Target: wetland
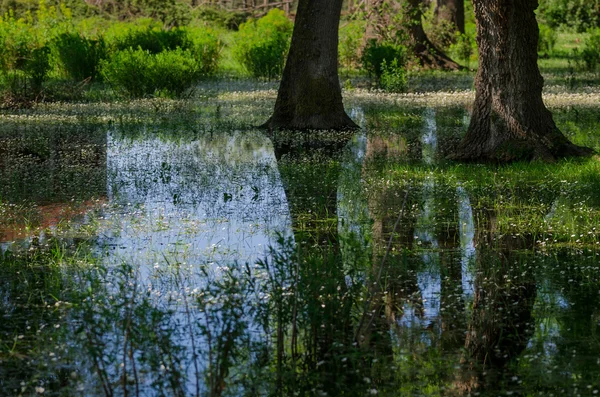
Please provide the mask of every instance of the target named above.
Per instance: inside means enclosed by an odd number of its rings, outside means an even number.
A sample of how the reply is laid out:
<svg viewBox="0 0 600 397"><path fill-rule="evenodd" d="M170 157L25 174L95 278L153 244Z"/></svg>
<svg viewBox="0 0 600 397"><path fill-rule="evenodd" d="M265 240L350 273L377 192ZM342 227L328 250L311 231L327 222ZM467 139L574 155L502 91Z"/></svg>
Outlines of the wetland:
<svg viewBox="0 0 600 397"><path fill-rule="evenodd" d="M255 128L269 117L276 95L274 84L242 80L207 82L189 99L147 99L122 102L40 103L28 109L3 110L0 125L0 396L252 396L261 395L336 396L597 395L600 389L600 168L598 158L500 165L460 164L445 160L467 129L474 91L449 91L436 87L423 93L389 94L360 88L344 91L346 111L362 128L356 132L269 133ZM595 85L574 89L551 81L544 98L559 128L575 143L600 150L600 93Z"/></svg>

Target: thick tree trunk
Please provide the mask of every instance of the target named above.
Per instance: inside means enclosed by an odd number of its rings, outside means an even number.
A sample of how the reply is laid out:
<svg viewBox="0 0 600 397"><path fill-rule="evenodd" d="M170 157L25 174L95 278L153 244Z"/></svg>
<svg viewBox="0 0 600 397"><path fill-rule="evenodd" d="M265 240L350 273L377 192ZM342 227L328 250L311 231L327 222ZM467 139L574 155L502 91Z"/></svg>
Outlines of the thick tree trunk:
<svg viewBox="0 0 600 397"><path fill-rule="evenodd" d="M338 33L342 0L301 0L299 4L289 53L278 94L273 116L262 126L271 129L289 129L302 130L311 129L328 130L326 129L343 130L359 128L344 111L338 73Z"/></svg>
<svg viewBox="0 0 600 397"><path fill-rule="evenodd" d="M455 27L458 32L465 33L465 15L464 0L436 0L436 4L434 12L435 20L438 23L442 21L448 21Z"/></svg>
<svg viewBox="0 0 600 397"><path fill-rule="evenodd" d="M550 161L560 157L583 155L590 155L592 150L574 145L559 131L542 100L543 79L537 65L537 45L539 33L534 11L537 6L537 0L473 0L477 24L477 37L480 63L475 82L476 90L476 97L471 122L466 135L455 153L449 157L456 160L485 161L511 161L523 159L542 159Z"/></svg>

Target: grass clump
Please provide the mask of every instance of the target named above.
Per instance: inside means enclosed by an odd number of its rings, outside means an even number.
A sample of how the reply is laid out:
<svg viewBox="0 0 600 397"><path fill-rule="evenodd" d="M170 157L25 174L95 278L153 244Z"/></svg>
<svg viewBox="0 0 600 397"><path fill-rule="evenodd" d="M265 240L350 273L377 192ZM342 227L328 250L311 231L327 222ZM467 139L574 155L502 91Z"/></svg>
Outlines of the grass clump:
<svg viewBox="0 0 600 397"><path fill-rule="evenodd" d="M274 78L281 75L285 62L290 43L293 26L292 22L288 20L283 11L277 9L273 9L264 17L258 20L251 20L240 25L239 31L234 45L233 52L235 57L243 66L249 74L255 77L266 78Z"/></svg>

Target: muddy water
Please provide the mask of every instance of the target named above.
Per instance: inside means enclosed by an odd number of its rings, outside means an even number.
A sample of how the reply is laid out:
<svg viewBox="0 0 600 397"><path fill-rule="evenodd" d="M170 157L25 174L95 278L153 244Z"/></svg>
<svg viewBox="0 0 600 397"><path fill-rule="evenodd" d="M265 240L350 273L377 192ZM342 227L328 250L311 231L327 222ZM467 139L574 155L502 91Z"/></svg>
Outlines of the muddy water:
<svg viewBox="0 0 600 397"><path fill-rule="evenodd" d="M3 136L7 155L2 165L2 246L0 288L0 395L348 395L596 395L600 389L600 343L597 338L600 315L600 256L593 237L577 244L570 234L596 233L573 214L596 214L598 207L593 195L573 202L572 191L531 177L532 189L553 193L532 200L527 189L518 190L490 205L488 185L477 179L478 168L464 174L438 167L446 149L464 130L468 118L464 109L438 108L393 110L356 108L351 112L364 128L354 135L324 135L310 140L255 131L232 131L189 137L150 132L131 134L124 127L92 128L84 141L41 139L54 133L52 126L16 140ZM514 231L503 223L512 209L501 203L512 198L523 206L517 209L526 226ZM547 244L536 222L573 222L567 232L555 232ZM587 175L585 180L567 182L594 185L598 176ZM378 118L389 111L387 122Z"/></svg>

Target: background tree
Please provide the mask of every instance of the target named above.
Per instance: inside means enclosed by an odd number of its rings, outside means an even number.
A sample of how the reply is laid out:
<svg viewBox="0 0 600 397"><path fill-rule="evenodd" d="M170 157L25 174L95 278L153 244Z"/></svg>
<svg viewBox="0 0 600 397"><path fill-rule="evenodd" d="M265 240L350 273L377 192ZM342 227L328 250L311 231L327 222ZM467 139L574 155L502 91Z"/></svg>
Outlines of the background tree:
<svg viewBox="0 0 600 397"><path fill-rule="evenodd" d="M424 31L422 23L422 0L408 0L401 2L397 0L367 0L367 31L365 35L366 40L373 39L384 41L395 41L400 36L405 36L408 43L409 51L421 66L426 68L450 70L457 70L462 67L452 60L431 42Z"/></svg>
<svg viewBox="0 0 600 397"><path fill-rule="evenodd" d="M338 74L338 34L341 9L343 0L301 0L299 4L289 53L279 89L275 106L274 113L263 126L270 129L278 128L303 130L308 129L325 129L342 130L358 128L344 111Z"/></svg>
<svg viewBox="0 0 600 397"><path fill-rule="evenodd" d="M475 79L476 97L471 121L466 135L455 153L451 158L459 160L476 160L507 161L523 159L536 159L553 160L560 157L592 154L592 150L574 145L564 136L556 126L542 99L543 79L537 66L537 48L539 32L534 10L537 6L537 0L473 0L477 26L477 40L479 51L479 68Z"/></svg>
<svg viewBox="0 0 600 397"><path fill-rule="evenodd" d="M439 24L445 21L449 22L458 32L465 33L465 13L464 0L436 0L434 12L435 21Z"/></svg>

